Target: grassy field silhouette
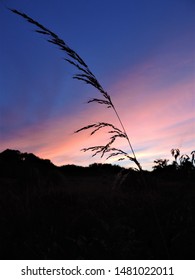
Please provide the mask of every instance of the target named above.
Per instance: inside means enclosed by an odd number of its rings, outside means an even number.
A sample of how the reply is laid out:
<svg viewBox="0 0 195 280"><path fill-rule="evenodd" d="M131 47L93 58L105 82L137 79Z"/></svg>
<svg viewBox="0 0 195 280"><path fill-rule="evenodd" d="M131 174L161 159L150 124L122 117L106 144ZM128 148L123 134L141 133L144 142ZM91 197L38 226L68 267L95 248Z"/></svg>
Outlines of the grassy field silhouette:
<svg viewBox="0 0 195 280"><path fill-rule="evenodd" d="M194 237L195 229L195 208L194 203L195 191L194 187L195 169L190 174L185 170L179 170L175 173L170 169L160 167L151 172L144 171L148 189L144 187L140 178L140 172L106 164L94 164L88 167L81 167L73 165L58 167L54 165L48 160L40 159L32 154L22 153L18 151L6 150L0 154L0 201L1 211L0 220L1 224L0 245L0 251L1 259L169 259L194 259L195 245ZM169 255L168 257L158 231L151 208L151 202L155 208L167 246ZM125 180L116 185L117 178L126 175Z"/></svg>

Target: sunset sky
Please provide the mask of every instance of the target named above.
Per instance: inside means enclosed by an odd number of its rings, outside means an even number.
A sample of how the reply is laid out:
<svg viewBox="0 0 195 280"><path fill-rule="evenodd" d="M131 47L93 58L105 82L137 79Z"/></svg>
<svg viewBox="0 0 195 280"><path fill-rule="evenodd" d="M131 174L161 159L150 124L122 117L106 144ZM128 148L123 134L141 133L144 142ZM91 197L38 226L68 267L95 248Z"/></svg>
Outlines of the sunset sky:
<svg viewBox="0 0 195 280"><path fill-rule="evenodd" d="M77 0L73 1L61 0L35 0L31 1L21 0L0 0L0 148L0 152L8 148L33 153L42 158L49 158L55 165L74 164L86 166L94 162L102 162L118 164L128 167L135 167L130 161L118 162L113 158L106 161L98 156L92 158L90 152L85 153L79 150L89 146L105 144L108 139L106 131L90 136L90 130L74 134L75 130L94 122L112 122L115 126L121 127L112 111L99 104L87 104L88 99L101 97L99 92L92 87L71 78L78 71L63 59L65 55L56 47L48 43L42 35L34 32L34 27L23 19L10 11L6 7L18 10L27 14L56 33L74 50L82 57L103 87L111 97L125 126L137 157L144 169L151 169L155 159L162 158L173 160L169 151L173 148L179 148L182 154L189 154L195 147L195 0ZM121 140L115 144L126 151L130 152L126 142Z"/></svg>

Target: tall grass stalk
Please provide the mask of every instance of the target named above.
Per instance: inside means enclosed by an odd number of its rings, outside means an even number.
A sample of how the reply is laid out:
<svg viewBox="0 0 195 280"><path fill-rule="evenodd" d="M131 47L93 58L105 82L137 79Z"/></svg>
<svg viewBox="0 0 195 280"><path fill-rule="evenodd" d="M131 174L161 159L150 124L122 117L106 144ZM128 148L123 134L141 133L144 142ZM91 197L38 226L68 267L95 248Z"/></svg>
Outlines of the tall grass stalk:
<svg viewBox="0 0 195 280"><path fill-rule="evenodd" d="M125 128L116 108L111 99L110 95L106 92L98 81L95 75L91 72L89 68L82 58L72 49L60 38L56 34L39 23L27 15L15 9L9 9L14 13L22 17L37 28L35 31L44 35L47 39L47 41L59 47L62 51L66 53L65 60L72 65L77 68L79 72L72 77L75 79L80 80L94 87L100 92L101 96L100 98L93 98L87 101L90 103L97 103L101 105L105 105L107 108L111 108L114 112L119 122L121 128L120 129L109 123L105 122L100 122L91 124L81 128L74 132L77 133L84 130L93 129L91 135L95 134L98 131L106 127L110 129L108 132L111 135L107 144L102 146L95 146L82 149L84 152L89 151L93 152L93 156L100 154L102 158L107 153L107 159L113 157L119 156L119 161L127 159L135 163L138 169L138 170L142 171L142 168L136 157L135 152L133 148ZM131 152L131 156L123 150L119 149L113 147L113 144L117 138L124 138L127 142Z"/></svg>
<svg viewBox="0 0 195 280"><path fill-rule="evenodd" d="M95 134L98 131L106 127L110 130L107 132L111 135L107 144L103 146L95 146L82 149L84 152L89 151L93 152L93 156L100 154L102 158L107 153L107 159L113 157L120 156L119 161L122 160L127 159L135 163L142 176L144 186L148 186L147 185L141 165L137 159L133 148L130 140L128 136L125 128L116 108L111 99L110 95L106 92L98 81L95 75L91 72L89 68L82 58L72 49L60 38L56 34L39 23L27 15L15 9L9 9L14 13L22 17L37 28L35 31L46 36L48 42L53 44L60 48L66 55L65 60L76 68L78 72L77 74L73 75L73 78L79 80L88 84L92 86L100 92L101 96L100 98L93 98L87 101L90 103L97 103L101 105L105 105L107 108L111 108L114 112L119 123L121 128L116 127L112 124L105 122L97 122L81 128L74 132L77 133L84 130L92 129L91 135ZM151 201L150 205L153 215L154 222L156 225L159 233L159 237L164 245L166 255L169 259L169 253L166 242L159 220L155 207L153 206ZM127 141L131 152L131 156L123 150L116 148L112 146L116 139L123 138Z"/></svg>

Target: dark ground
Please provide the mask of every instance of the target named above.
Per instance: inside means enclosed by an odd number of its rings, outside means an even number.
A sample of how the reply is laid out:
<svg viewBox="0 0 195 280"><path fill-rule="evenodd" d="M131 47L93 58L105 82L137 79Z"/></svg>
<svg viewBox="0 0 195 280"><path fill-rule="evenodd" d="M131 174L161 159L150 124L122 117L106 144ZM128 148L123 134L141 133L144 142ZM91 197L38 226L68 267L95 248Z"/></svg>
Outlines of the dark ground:
<svg viewBox="0 0 195 280"><path fill-rule="evenodd" d="M107 165L94 165L88 168L83 168L75 166L56 167L49 160L42 160L31 154L24 154L14 151L7 151L0 154L0 259L112 259L195 259L195 188L194 183L195 171L187 172L178 172L174 174L170 172L144 172L143 176L134 171L128 171L127 179L121 182L127 172L120 167Z"/></svg>

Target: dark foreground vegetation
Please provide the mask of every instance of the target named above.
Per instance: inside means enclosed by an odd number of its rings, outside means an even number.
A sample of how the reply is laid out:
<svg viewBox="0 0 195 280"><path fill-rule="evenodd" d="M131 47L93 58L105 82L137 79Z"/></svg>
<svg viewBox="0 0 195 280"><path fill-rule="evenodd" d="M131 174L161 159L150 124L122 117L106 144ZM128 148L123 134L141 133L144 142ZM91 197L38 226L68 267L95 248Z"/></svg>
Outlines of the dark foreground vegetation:
<svg viewBox="0 0 195 280"><path fill-rule="evenodd" d="M130 170L126 170L118 166L94 164L86 168L71 165L57 167L48 160L42 160L32 154L21 153L17 151L7 150L0 154L0 259L195 259L195 188L194 184L195 178L195 171L192 165L188 164L178 167L176 162L168 166L161 161L157 161L153 172L141 172Z"/></svg>

